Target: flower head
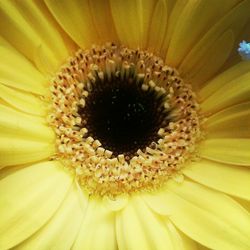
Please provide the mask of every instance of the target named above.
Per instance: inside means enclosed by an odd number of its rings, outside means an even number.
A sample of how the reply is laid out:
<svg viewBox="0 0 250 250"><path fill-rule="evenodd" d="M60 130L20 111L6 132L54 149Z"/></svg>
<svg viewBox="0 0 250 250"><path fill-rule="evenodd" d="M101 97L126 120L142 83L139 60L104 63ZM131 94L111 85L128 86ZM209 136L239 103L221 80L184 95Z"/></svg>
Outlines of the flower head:
<svg viewBox="0 0 250 250"><path fill-rule="evenodd" d="M225 0L221 1L115 0L96 1L58 0L25 1L1 1L0 8L0 230L0 249L69 249L82 250L195 249L209 248L214 249L245 250L250 248L250 218L249 214L250 184L250 83L250 62L241 60L237 50L244 59L248 58L249 44L243 41L238 50L238 41L248 38L250 19L250 1Z"/></svg>

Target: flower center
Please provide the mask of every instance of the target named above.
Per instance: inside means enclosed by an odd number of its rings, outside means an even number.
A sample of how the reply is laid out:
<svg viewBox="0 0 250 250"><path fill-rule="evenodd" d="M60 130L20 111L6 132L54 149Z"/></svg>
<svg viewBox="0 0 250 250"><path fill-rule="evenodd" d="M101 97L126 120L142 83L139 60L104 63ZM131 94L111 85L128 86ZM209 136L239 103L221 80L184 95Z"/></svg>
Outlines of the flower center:
<svg viewBox="0 0 250 250"><path fill-rule="evenodd" d="M162 122L168 123L168 112L164 107L164 95L158 93L152 88L145 92L142 88L143 81L138 81L135 74L131 74L129 77L122 79L119 75L115 76L110 79L103 79L97 78L89 95L86 99L86 104L84 108L79 108L79 114L86 123L81 125L87 128L91 137L99 139L103 146L105 148L112 151L115 156L122 154L130 158L134 155L139 148L144 149L154 141L158 141L159 137L157 133L161 126L164 126Z"/></svg>
<svg viewBox="0 0 250 250"><path fill-rule="evenodd" d="M148 52L130 49L112 44L107 44L102 46L94 46L89 50L79 50L68 62L51 82L51 100L52 106L49 121L57 136L56 142L57 152L54 158L63 162L64 166L74 173L79 183L92 194L114 196L121 194L154 189L164 184L168 178L175 177L186 162L195 156L197 142L201 139L199 108L190 85L184 83L176 70L165 65L161 59Z"/></svg>

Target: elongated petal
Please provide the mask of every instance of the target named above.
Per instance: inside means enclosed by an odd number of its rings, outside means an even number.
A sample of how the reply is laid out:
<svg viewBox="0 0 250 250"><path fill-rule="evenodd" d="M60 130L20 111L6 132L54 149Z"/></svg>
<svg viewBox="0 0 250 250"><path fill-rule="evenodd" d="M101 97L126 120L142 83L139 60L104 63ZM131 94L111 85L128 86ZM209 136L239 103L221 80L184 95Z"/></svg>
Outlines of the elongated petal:
<svg viewBox="0 0 250 250"><path fill-rule="evenodd" d="M249 1L244 1L235 6L236 3L241 1L229 1L225 0L225 1L216 2L216 4L223 6L223 12L225 4L229 11L225 11L225 16L221 15L215 25L211 25L209 30L205 34L191 49L180 65L179 70L185 79L188 79L196 89L198 89L219 70L229 56L229 55L233 47L236 51L235 39L237 39L239 33L246 23L249 16L247 9L250 8ZM222 10L222 7L215 10L216 6L210 2L204 2L205 6L206 4L215 9L208 15L214 15L218 11ZM183 42L184 48L186 43L187 42Z"/></svg>
<svg viewBox="0 0 250 250"><path fill-rule="evenodd" d="M145 202L139 197L134 197L130 199L127 205L124 209L117 213L116 220L116 228L118 244L119 249L124 250L128 249L133 250L142 249L147 250L156 249L163 250L161 249L168 250L176 249L175 246L171 240L172 235L165 223L159 219L147 206Z"/></svg>
<svg viewBox="0 0 250 250"><path fill-rule="evenodd" d="M33 249L39 250L50 249L54 249L67 250L71 248L78 233L84 214L84 210L87 203L87 199L82 205L82 194L76 184L70 189L67 195L63 202L57 211L49 221L37 232L18 246L16 249L20 249L24 250Z"/></svg>
<svg viewBox="0 0 250 250"><path fill-rule="evenodd" d="M210 81L206 83L204 87L203 87L198 91L201 101L205 100L206 99L228 83L234 81L234 84L237 84L239 77L248 73L249 71L250 65L250 61L243 61L235 65L224 71L216 77Z"/></svg>
<svg viewBox="0 0 250 250"><path fill-rule="evenodd" d="M169 15L167 28L167 32L163 43L162 50L163 54L166 55L167 50L169 46L170 41L175 30L176 23L177 23L182 14L185 9L186 4L187 6L188 1L179 0L175 0L173 1L167 1L168 5Z"/></svg>
<svg viewBox="0 0 250 250"><path fill-rule="evenodd" d="M250 73L248 70L246 73L241 75L238 77L233 79L227 83L223 85L215 92L207 98L202 102L201 103L201 107L202 111L208 114L214 113L233 105L249 101L250 95Z"/></svg>
<svg viewBox="0 0 250 250"><path fill-rule="evenodd" d="M235 41L234 32L233 34L232 30L228 30L222 34L210 47L206 46L205 48L207 49L205 53L200 57L202 57L198 64L193 67L190 73L189 71L187 76L183 76L187 81L192 82L194 89L199 89L199 84L205 82L213 76L223 65L225 63L231 52ZM204 47L204 45L201 46Z"/></svg>
<svg viewBox="0 0 250 250"><path fill-rule="evenodd" d="M214 114L207 119L205 123L208 138L213 138L249 138L250 136L250 102L245 102L247 103L243 103L233 106L232 106L219 112Z"/></svg>
<svg viewBox="0 0 250 250"><path fill-rule="evenodd" d="M197 246L198 245L195 241L188 237L180 231L178 230L177 229L169 219L165 217L164 219L162 218L167 227L172 242L173 248L173 249L178 250L194 250L198 249Z"/></svg>
<svg viewBox="0 0 250 250"><path fill-rule="evenodd" d="M187 81L192 82L193 89L199 89L199 85L205 82L213 76L223 65L226 61L230 54L233 48L235 40L234 34L231 29L227 31L220 35L217 40L212 43L206 42L208 44L201 44L199 48L196 49L200 51L190 57L198 60L193 64L187 59L186 63L190 66L190 70L186 69L186 65L180 67L180 71L183 76Z"/></svg>
<svg viewBox="0 0 250 250"><path fill-rule="evenodd" d="M151 20L151 18L154 8L155 1L150 0L146 1L140 0L130 0L126 1L120 0L110 0L111 10L114 22L119 39L121 43L133 48L138 48L136 47L145 48L147 41L148 31Z"/></svg>
<svg viewBox="0 0 250 250"><path fill-rule="evenodd" d="M171 66L177 67L180 63L190 51L191 48L196 44L197 44L197 40L201 38L213 24L220 20L222 16L226 14L236 3L241 1L236 0L234 1L229 1L225 0L221 1L211 0L213 1L188 1L183 10L178 17L178 20L175 25L174 30L172 34L169 46L167 53L166 61L170 63ZM221 26L220 33L221 34L225 32L225 26ZM206 47L209 47L209 43L203 45ZM245 14L245 20L247 17ZM244 24L243 22L242 26L243 28Z"/></svg>
<svg viewBox="0 0 250 250"><path fill-rule="evenodd" d="M176 215L174 211L170 218L182 231L202 244L208 247L220 249L247 249L250 245L250 215L232 199L220 193L191 182L186 181L181 184L178 184L174 182L169 183L168 188L175 194L172 194L165 196L170 198L169 202L173 210L177 210ZM205 225L204 230L199 225ZM171 202L173 197L176 202ZM190 218L182 218L184 216Z"/></svg>
<svg viewBox="0 0 250 250"><path fill-rule="evenodd" d="M64 0L60 1L54 0L45 0L46 4L53 15L58 22L68 34L80 47L84 47L89 46L94 43L98 43L98 35L94 25L93 18L91 12L90 6L87 0L70 0L72 1Z"/></svg>
<svg viewBox="0 0 250 250"><path fill-rule="evenodd" d="M16 245L30 236L40 228L51 218L62 202L72 182L70 175L63 170L62 166L54 162L44 162L23 169L12 174L0 181L0 218L0 249L8 249Z"/></svg>
<svg viewBox="0 0 250 250"><path fill-rule="evenodd" d="M89 1L90 9L92 16L94 25L97 31L98 35L98 41L105 42L116 42L118 41L118 37L115 29L114 22L113 22L109 0L104 0L100 1Z"/></svg>
<svg viewBox="0 0 250 250"><path fill-rule="evenodd" d="M212 161L205 160L201 160L201 161L193 163L183 169L183 173L190 178L200 183L212 188L223 192L232 195L245 199L250 200L250 172L247 168L238 166L234 166L226 164L223 164Z"/></svg>
<svg viewBox="0 0 250 250"><path fill-rule="evenodd" d="M116 245L115 228L114 217L114 213L105 207L101 200L96 197L89 202L86 213L81 226L76 240L72 248L74 250L83 249L100 250L98 249L107 250L117 249Z"/></svg>
<svg viewBox="0 0 250 250"><path fill-rule="evenodd" d="M28 140L21 139L10 137L3 137L1 138L0 139L0 166L2 167L29 163L46 159L54 154L55 150L55 149L54 145L46 142L39 142Z"/></svg>
<svg viewBox="0 0 250 250"><path fill-rule="evenodd" d="M250 156L249 152L250 146L250 139L232 138L219 138L217 139L208 139L204 141L201 145L200 150L200 154L203 158L212 160L224 163L239 165L246 166L250 166Z"/></svg>
<svg viewBox="0 0 250 250"><path fill-rule="evenodd" d="M10 46L4 40L0 38L0 54L1 58L0 65L0 82L11 87L18 89L25 90L25 91L37 94L42 94L40 95L46 94L47 91L45 86L46 80L44 76L24 57L20 53Z"/></svg>
<svg viewBox="0 0 250 250"><path fill-rule="evenodd" d="M24 139L29 140L34 140L46 142L50 142L54 141L55 137L53 130L46 125L45 124L45 119L22 113L17 111L13 109L0 104L0 137L6 137Z"/></svg>
<svg viewBox="0 0 250 250"><path fill-rule="evenodd" d="M234 200L235 200L243 207L250 213L250 201L243 199L235 197L234 196Z"/></svg>
<svg viewBox="0 0 250 250"><path fill-rule="evenodd" d="M34 62L35 54L37 53L37 49L42 45L43 47L43 51L47 60L46 62L49 67L51 72L54 72L62 62L68 55L68 50L58 29L56 24L49 13L46 9L41 1L2 1L0 8L0 12L1 24L0 22L1 35L9 41L14 46L27 57Z"/></svg>
<svg viewBox="0 0 250 250"><path fill-rule="evenodd" d="M163 189L158 195L151 195L152 199L148 196L148 204L157 212L161 212L161 203L165 204L166 209L163 214L168 214L168 218L182 231L191 238L209 248L216 249L241 250L245 250L249 248L250 222L250 217L249 213L231 198L217 191L214 191L201 185L186 181L182 182L184 183L178 184L174 182L169 182L165 191Z"/></svg>
<svg viewBox="0 0 250 250"><path fill-rule="evenodd" d="M167 30L168 14L168 10L167 1L161 0L159 0L155 5L154 11L153 12L151 21L149 26L147 42L147 49L154 52L158 54L162 52L163 47L163 43L166 35Z"/></svg>
<svg viewBox="0 0 250 250"><path fill-rule="evenodd" d="M0 83L0 99L2 99L7 103L19 110L23 111L30 114L39 115L45 115L46 111L45 110L45 103L44 103L39 99L31 94L30 94L23 92L18 91L8 87Z"/></svg>

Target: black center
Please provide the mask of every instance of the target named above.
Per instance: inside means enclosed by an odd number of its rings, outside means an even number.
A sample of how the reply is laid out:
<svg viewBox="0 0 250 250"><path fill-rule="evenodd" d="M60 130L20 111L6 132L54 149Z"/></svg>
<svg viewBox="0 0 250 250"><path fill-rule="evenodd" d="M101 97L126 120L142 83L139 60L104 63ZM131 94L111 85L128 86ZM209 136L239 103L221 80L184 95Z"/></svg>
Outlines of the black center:
<svg viewBox="0 0 250 250"><path fill-rule="evenodd" d="M85 126L88 130L90 135L101 142L103 147L112 151L113 151L114 155L123 154L130 156L136 152L139 148L143 150L147 146L158 139L157 132L163 123L165 123L167 119L167 113L163 106L163 96L159 96L155 90L151 89L144 91L141 88L141 84L132 77L123 80L119 77L116 77L110 80L106 79L104 81L99 79L93 84L93 88L86 100L86 105L84 109L79 108L79 114L87 120Z"/></svg>

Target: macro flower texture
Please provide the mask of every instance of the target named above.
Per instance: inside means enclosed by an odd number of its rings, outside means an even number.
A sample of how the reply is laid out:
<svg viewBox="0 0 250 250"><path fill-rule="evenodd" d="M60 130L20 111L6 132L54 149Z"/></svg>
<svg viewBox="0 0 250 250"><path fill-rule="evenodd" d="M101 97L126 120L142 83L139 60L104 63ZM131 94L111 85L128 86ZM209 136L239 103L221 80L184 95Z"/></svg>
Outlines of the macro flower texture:
<svg viewBox="0 0 250 250"><path fill-rule="evenodd" d="M185 250L250 250L250 75L250 0L39 0L1 0L0 6L0 250L14 249L35 250Z"/></svg>

